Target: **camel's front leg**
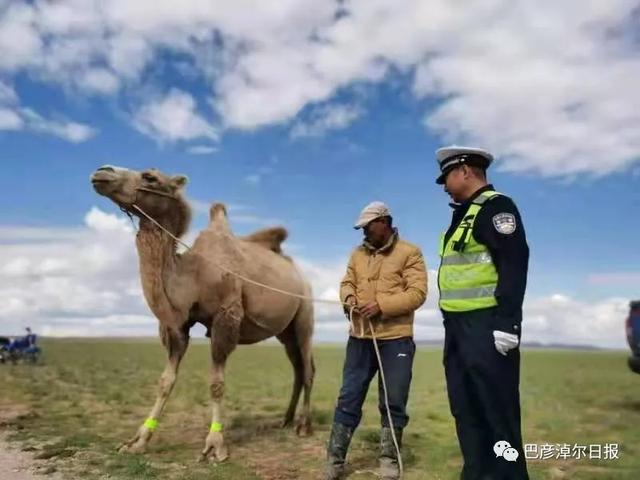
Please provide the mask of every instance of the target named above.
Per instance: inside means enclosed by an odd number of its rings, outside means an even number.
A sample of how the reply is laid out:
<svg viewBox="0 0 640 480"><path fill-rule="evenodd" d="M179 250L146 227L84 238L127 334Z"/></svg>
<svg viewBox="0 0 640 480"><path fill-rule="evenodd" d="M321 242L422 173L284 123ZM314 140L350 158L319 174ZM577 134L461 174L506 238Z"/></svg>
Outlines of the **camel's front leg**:
<svg viewBox="0 0 640 480"><path fill-rule="evenodd" d="M119 452L139 453L143 452L158 424L159 419L175 383L180 362L187 348L189 339L188 332L175 330L161 327L161 335L163 343L168 352L168 361L159 381L157 396L154 405L145 421L139 428L134 437L119 447Z"/></svg>
<svg viewBox="0 0 640 480"><path fill-rule="evenodd" d="M233 300L227 303L214 320L211 338L212 365L210 390L212 401L212 415L208 434L205 442L205 446L200 456L200 460L203 461L208 458L213 461L222 462L228 458L228 451L224 442L222 404L225 385L225 364L228 356L237 346L240 323L243 315L243 311L239 293Z"/></svg>
<svg viewBox="0 0 640 480"><path fill-rule="evenodd" d="M228 458L228 451L224 441L223 430L222 403L224 392L224 363L220 364L215 363L213 367L212 376L212 382L210 387L212 400L212 416L208 434L205 441L205 446L199 459L203 461L208 458L212 461L222 462Z"/></svg>

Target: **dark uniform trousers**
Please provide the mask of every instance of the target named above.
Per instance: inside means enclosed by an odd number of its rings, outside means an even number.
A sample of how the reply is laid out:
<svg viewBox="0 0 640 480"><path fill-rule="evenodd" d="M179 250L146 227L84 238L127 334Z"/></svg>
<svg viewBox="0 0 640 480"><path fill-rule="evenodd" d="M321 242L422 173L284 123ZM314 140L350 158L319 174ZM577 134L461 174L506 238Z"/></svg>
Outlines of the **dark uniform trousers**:
<svg viewBox="0 0 640 480"><path fill-rule="evenodd" d="M519 392L520 353L518 348L510 350L505 357L494 348L493 330L512 332L513 328L495 315L495 308L459 313L443 312L445 330L444 365L451 411L454 417L460 446L465 461L460 480L527 480L528 476L522 443ZM495 455L493 448L497 441L506 441L520 453L515 463Z"/></svg>
<svg viewBox="0 0 640 480"><path fill-rule="evenodd" d="M334 421L354 429L359 425L362 415L362 406L369 388L370 382L379 369L372 339L357 338L349 336L343 370L343 381L334 415ZM387 388L391 416L395 428L403 429L409 420L406 410L412 375L412 367L415 350L415 344L411 336L402 338L378 341ZM389 427L381 381L379 377L378 382L379 404L382 426Z"/></svg>

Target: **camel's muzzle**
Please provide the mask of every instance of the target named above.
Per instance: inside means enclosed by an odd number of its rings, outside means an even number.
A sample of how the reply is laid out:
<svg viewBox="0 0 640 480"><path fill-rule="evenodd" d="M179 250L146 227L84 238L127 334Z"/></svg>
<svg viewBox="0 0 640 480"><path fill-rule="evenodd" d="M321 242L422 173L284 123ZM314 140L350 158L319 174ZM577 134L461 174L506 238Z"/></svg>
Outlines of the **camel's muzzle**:
<svg viewBox="0 0 640 480"><path fill-rule="evenodd" d="M91 182L95 190L99 193L101 193L99 190L100 187L112 182L118 178L119 171L126 170L121 168L108 165L104 165L96 170L90 177Z"/></svg>

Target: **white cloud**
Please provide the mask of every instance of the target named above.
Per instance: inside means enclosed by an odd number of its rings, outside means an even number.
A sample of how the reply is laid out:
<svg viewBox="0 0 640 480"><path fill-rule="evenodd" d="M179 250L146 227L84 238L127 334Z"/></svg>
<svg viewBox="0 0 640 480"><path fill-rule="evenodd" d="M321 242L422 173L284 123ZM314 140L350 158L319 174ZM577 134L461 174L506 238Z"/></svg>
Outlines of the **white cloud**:
<svg viewBox="0 0 640 480"><path fill-rule="evenodd" d="M338 130L346 128L350 125L362 115L362 110L359 106L353 105L347 105L333 104L319 107L311 112L307 121L299 121L294 124L290 133L292 138L307 137L318 137L323 135L332 130Z"/></svg>
<svg viewBox="0 0 640 480"><path fill-rule="evenodd" d="M583 301L560 294L548 296L525 301L523 331L523 340L532 342L574 344L616 348L624 348L626 344L624 322L628 314L629 299L611 298L599 301Z"/></svg>
<svg viewBox="0 0 640 480"><path fill-rule="evenodd" d="M28 129L40 133L49 134L63 139L72 143L81 143L93 137L98 131L87 125L71 121L46 119L32 109L24 108L20 112L26 123Z"/></svg>
<svg viewBox="0 0 640 480"><path fill-rule="evenodd" d="M261 182L262 176L258 174L253 174L246 176L244 179L247 184L253 185L257 185Z"/></svg>
<svg viewBox="0 0 640 480"><path fill-rule="evenodd" d="M608 272L589 275L587 281L593 285L636 285L640 284L640 272Z"/></svg>
<svg viewBox="0 0 640 480"><path fill-rule="evenodd" d="M134 80L138 78L143 71L145 66L152 60L153 56L152 45L146 38L133 29L121 29L113 36L109 37L105 62L122 78L126 80Z"/></svg>
<svg viewBox="0 0 640 480"><path fill-rule="evenodd" d="M13 104L17 103L17 96L15 91L12 86L0 81L0 104Z"/></svg>
<svg viewBox="0 0 640 480"><path fill-rule="evenodd" d="M93 32L97 32L104 27L103 21L100 14L100 6L98 1L94 0L67 0L60 2L38 2L34 5L37 24L42 31L51 35L70 36L81 34L87 34Z"/></svg>
<svg viewBox="0 0 640 480"><path fill-rule="evenodd" d="M136 128L143 133L161 141L168 141L172 142L184 140L191 140L204 137L215 140L219 137L215 128L197 112L195 99L189 94L173 88L165 97L152 99L140 108L134 116L133 122Z"/></svg>
<svg viewBox="0 0 640 480"><path fill-rule="evenodd" d="M56 337L94 337L117 336L148 336L157 330L157 320L151 315L137 314L120 314L114 315L91 317L55 317L48 319L46 323L40 326L38 333L45 336Z"/></svg>
<svg viewBox="0 0 640 480"><path fill-rule="evenodd" d="M62 326L76 323L79 332L92 328L89 323L80 324L79 318L107 318L120 315L150 315L141 294L139 283L133 230L122 217L108 214L94 207L86 214L84 227L74 228L53 228L13 227L7 226L0 228L3 240L0 247L0 302L6 306L0 313L0 322L5 333L18 333L28 324L51 333L58 324ZM148 333L153 334L155 329L149 329Z"/></svg>
<svg viewBox="0 0 640 480"><path fill-rule="evenodd" d="M261 184L264 179L275 172L273 166L263 166L258 168L256 172L251 174L244 177L244 182L250 185L255 186ZM277 157L272 157L268 162L272 165L276 165L278 162Z"/></svg>
<svg viewBox="0 0 640 480"><path fill-rule="evenodd" d="M26 130L55 136L72 143L81 143L91 138L97 134L97 130L85 124L75 122L66 120L56 120L46 119L32 109L26 108L4 108L0 107L0 130Z"/></svg>
<svg viewBox="0 0 640 480"><path fill-rule="evenodd" d="M14 131L25 130L52 135L73 143L79 143L87 140L96 134L97 130L87 125L62 119L47 119L32 109L23 107L19 105L19 100L12 86L0 81L0 131L5 130L12 130Z"/></svg>
<svg viewBox="0 0 640 480"><path fill-rule="evenodd" d="M212 154L218 151L217 147L210 145L194 145L187 148L187 153L194 155L207 155Z"/></svg>
<svg viewBox="0 0 640 480"><path fill-rule="evenodd" d="M8 277L23 276L29 271L30 267L30 261L26 258L22 257L8 260L6 264L1 267L0 272L4 275Z"/></svg>
<svg viewBox="0 0 640 480"><path fill-rule="evenodd" d="M87 70L79 80L79 84L86 89L97 93L108 94L114 93L119 89L120 83L118 77L106 69L98 68Z"/></svg>
<svg viewBox="0 0 640 480"><path fill-rule="evenodd" d="M54 243L58 241L68 241L77 237L79 230L72 228L58 228L54 227L48 228L27 227L0 225L0 238L2 238L4 244L29 243Z"/></svg>
<svg viewBox="0 0 640 480"><path fill-rule="evenodd" d="M311 283L314 297L326 300L339 301L339 285L342 278L344 276L347 259L343 261L335 261L324 264L302 258L295 258L305 276ZM327 303L315 303L314 308L316 316L318 322L329 321L337 319L343 320L341 305L334 305Z"/></svg>
<svg viewBox="0 0 640 480"><path fill-rule="evenodd" d="M369 0L341 2L254 2L249 10L244 3L187 0L174 2L60 0L56 2L11 2L0 12L0 72L11 75L24 70L40 81L58 83L75 93L77 88L87 93L114 94L125 89L134 97L161 81L170 83L163 88L180 88L178 79L146 75L148 68L173 61L171 55L209 83L218 127L251 129L291 121L306 107L336 101L341 92L365 83L382 83L391 70L414 75L413 92L419 98L428 97L436 108L425 112L425 125L449 141L483 144L498 154L502 169L555 176L600 175L627 169L639 161L639 143L636 78L640 77L640 59L637 44L637 1L598 2L474 1L461 3L439 0L429 2ZM184 92L175 89L165 103L144 106L134 124L145 133L166 141L217 137L216 128L195 111L195 100ZM345 113L330 120L296 124L294 131L301 134L349 125L355 115ZM173 110L183 114L160 120L156 114Z"/></svg>
<svg viewBox="0 0 640 480"><path fill-rule="evenodd" d="M90 210L85 217L85 224L92 230L99 232L117 231L130 233L133 232L133 227L125 218L116 216L107 213L94 206Z"/></svg>
<svg viewBox="0 0 640 480"><path fill-rule="evenodd" d="M0 108L0 130L21 130L24 126L24 122L21 116L12 109L8 108Z"/></svg>
<svg viewBox="0 0 640 480"><path fill-rule="evenodd" d="M632 79L640 76L640 63L636 52L612 32L622 29L629 2L617 2L605 11L596 3L575 5L570 1L552 9L537 9L530 5L521 9L514 6L506 10L508 21L498 20L492 28L471 30L458 37L445 54L439 54L421 63L416 75L415 89L418 94L448 97L435 111L427 113L425 125L452 141L472 142L486 146L499 155L503 170L535 173L545 175L606 174L627 168L639 159L640 136L630 128L640 120L640 114L628 100L637 96ZM527 15L531 21L523 23L517 21L518 15Z"/></svg>
<svg viewBox="0 0 640 480"><path fill-rule="evenodd" d="M30 5L12 2L4 7L0 19L0 50L2 54L0 58L0 69L11 71L36 63L40 58L43 42L37 29L34 9Z"/></svg>

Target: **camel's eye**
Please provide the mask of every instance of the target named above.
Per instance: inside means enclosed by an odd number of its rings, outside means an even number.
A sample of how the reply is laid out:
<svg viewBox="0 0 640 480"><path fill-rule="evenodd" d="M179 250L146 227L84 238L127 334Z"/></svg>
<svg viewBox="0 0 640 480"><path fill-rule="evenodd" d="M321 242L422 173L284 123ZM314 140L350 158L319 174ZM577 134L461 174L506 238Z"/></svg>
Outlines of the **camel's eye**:
<svg viewBox="0 0 640 480"><path fill-rule="evenodd" d="M157 177L152 174L147 172L143 172L142 175L142 179L150 183L154 183L157 182Z"/></svg>

